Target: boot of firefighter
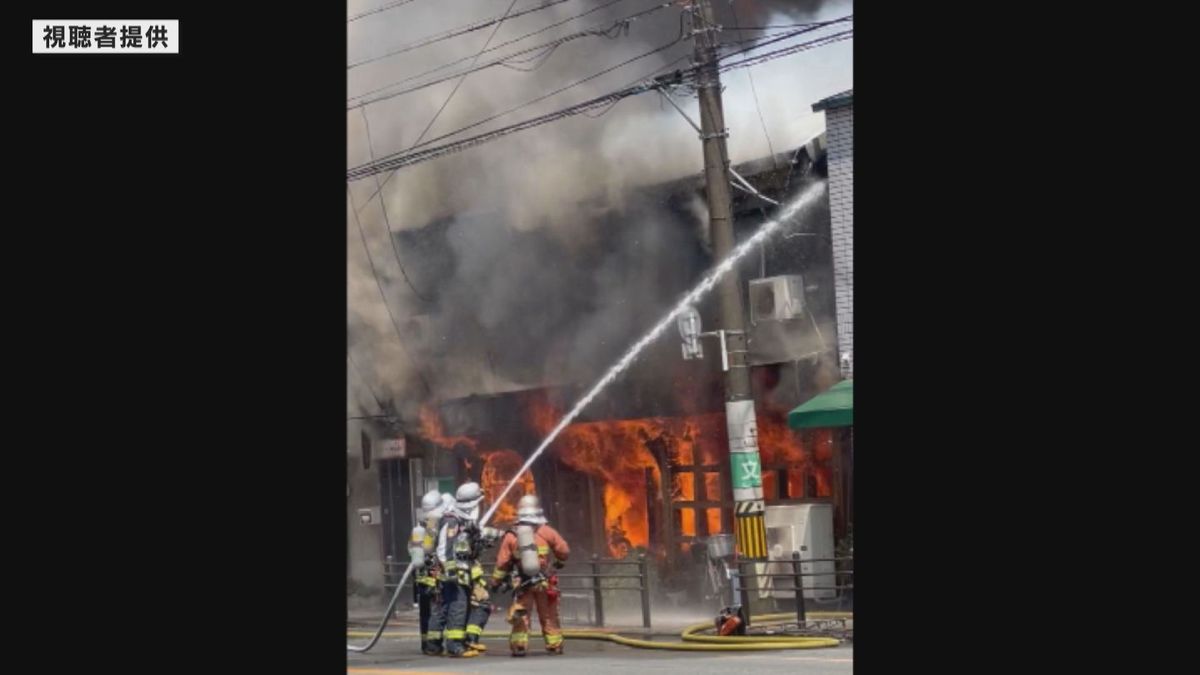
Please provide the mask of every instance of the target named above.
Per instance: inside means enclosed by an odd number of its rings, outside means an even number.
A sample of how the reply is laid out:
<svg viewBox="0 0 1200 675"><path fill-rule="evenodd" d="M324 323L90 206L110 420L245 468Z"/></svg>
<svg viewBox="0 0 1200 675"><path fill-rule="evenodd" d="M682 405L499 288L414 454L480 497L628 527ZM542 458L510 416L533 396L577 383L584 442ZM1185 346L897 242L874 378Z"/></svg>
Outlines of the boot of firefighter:
<svg viewBox="0 0 1200 675"><path fill-rule="evenodd" d="M444 653L444 649L442 637L440 633L427 633L422 640L421 647L422 653L427 656L440 656Z"/></svg>
<svg viewBox="0 0 1200 675"><path fill-rule="evenodd" d="M539 590L533 594L539 615L546 651L551 654L558 655L563 654L563 637L559 620L557 603L558 597L557 588L548 588L544 590Z"/></svg>
<svg viewBox="0 0 1200 675"><path fill-rule="evenodd" d="M444 585L444 600L446 607L446 628L444 633L447 655L454 657L474 656L479 653L474 650L469 649L466 643L466 631L467 617L469 610L469 597L466 587L454 581L447 581Z"/></svg>
<svg viewBox="0 0 1200 675"><path fill-rule="evenodd" d="M437 600L436 582L431 578L419 580L418 587L419 609L419 625L421 633L421 650L427 655L438 655L443 651L441 634L443 626L437 615L439 608Z"/></svg>
<svg viewBox="0 0 1200 675"><path fill-rule="evenodd" d="M481 642L481 636L483 627L473 624L468 624L467 631L467 636L465 642L466 646L470 649L482 652L487 651L487 646Z"/></svg>
<svg viewBox="0 0 1200 675"><path fill-rule="evenodd" d="M473 581L472 595L466 630L467 636L467 644L478 651L486 651L487 647L481 641L481 637L491 613L490 597L481 580Z"/></svg>
<svg viewBox="0 0 1200 675"><path fill-rule="evenodd" d="M446 652L448 656L462 658L478 656L479 652L468 644L465 639L465 631L458 629L449 629L445 631L446 635Z"/></svg>
<svg viewBox="0 0 1200 675"><path fill-rule="evenodd" d="M508 620L512 627L509 642L512 657L524 657L527 652L529 623L528 610L522 603L523 598L514 597L514 601L509 609Z"/></svg>
<svg viewBox="0 0 1200 675"><path fill-rule="evenodd" d="M462 653L457 655L458 658L470 658L479 656L481 652L473 646L467 646Z"/></svg>
<svg viewBox="0 0 1200 675"><path fill-rule="evenodd" d="M465 642L468 648L481 652L487 651L487 645L481 642L481 638L482 628L468 624L467 633L467 637ZM474 629L478 629L478 632L473 632Z"/></svg>
<svg viewBox="0 0 1200 675"><path fill-rule="evenodd" d="M437 582L429 596L430 610L428 623L422 630L422 652L429 656L438 656L444 652L444 632L447 617L445 605L441 590L441 584Z"/></svg>

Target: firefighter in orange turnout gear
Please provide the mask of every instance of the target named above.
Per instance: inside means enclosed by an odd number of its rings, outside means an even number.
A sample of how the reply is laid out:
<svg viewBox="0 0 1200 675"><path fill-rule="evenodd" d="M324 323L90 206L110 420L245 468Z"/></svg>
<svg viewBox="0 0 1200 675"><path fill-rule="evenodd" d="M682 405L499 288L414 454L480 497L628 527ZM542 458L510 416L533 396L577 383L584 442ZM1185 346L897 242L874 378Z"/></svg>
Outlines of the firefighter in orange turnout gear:
<svg viewBox="0 0 1200 675"><path fill-rule="evenodd" d="M556 570L562 567L569 555L569 545L556 530L547 524L536 496L526 495L518 503L518 522L514 528L506 532L500 544L492 584L492 590L497 590L512 573L517 579L508 616L511 625L510 646L513 656L524 657L527 650L531 608L536 607L547 651L553 654L563 654L563 638L558 615L558 596Z"/></svg>

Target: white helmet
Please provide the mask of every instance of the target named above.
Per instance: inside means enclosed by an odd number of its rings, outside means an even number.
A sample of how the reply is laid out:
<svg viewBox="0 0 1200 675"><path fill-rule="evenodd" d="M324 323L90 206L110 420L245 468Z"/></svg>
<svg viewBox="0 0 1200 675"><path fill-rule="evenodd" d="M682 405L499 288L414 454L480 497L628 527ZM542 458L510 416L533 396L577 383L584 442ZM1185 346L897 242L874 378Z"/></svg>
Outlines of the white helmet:
<svg viewBox="0 0 1200 675"><path fill-rule="evenodd" d="M454 511L456 515L465 520L478 522L480 515L480 506L483 499L483 491L477 482L467 482L460 486L456 493Z"/></svg>
<svg viewBox="0 0 1200 675"><path fill-rule="evenodd" d="M465 511L469 511L478 505L483 498L483 493L479 484L475 482L467 482L460 486L455 495L455 501L459 509Z"/></svg>
<svg viewBox="0 0 1200 675"><path fill-rule="evenodd" d="M540 505L540 501L537 496L529 494L522 497L517 504L518 522L533 524L544 524L546 520Z"/></svg>
<svg viewBox="0 0 1200 675"><path fill-rule="evenodd" d="M448 493L443 493L441 496L442 508L447 511L451 509L455 506L455 500L453 496Z"/></svg>
<svg viewBox="0 0 1200 675"><path fill-rule="evenodd" d="M422 496L420 508L423 516L427 516L443 504L440 493L436 490L431 490Z"/></svg>

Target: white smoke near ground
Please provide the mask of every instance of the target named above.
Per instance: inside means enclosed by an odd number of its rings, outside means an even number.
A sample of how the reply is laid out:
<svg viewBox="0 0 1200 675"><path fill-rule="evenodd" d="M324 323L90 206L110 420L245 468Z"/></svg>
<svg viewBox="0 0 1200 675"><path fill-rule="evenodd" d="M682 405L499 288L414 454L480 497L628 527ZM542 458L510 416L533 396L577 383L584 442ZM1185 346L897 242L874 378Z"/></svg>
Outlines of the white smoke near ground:
<svg viewBox="0 0 1200 675"><path fill-rule="evenodd" d="M348 211L348 338L380 397L407 405L427 397L419 370L440 398L520 387L530 380L585 379L607 364L588 362L614 355L668 304L654 274L644 271L660 253L696 243L707 250L706 208L701 199L689 207L696 220L690 244L654 225L666 216L663 206L634 198L635 189L700 174L703 160L695 130L653 92L622 101L601 116L569 118L447 156L350 184L352 200L399 332L383 304L354 216ZM753 71L757 103L745 69L723 74L725 114L733 163L767 157L766 125L775 152L791 151L823 129L822 115L810 111L814 101L852 87L852 42L844 41L759 65ZM615 38L588 36L561 45L530 73L496 66L467 76L424 137L427 141L525 102L677 39L680 31L680 8L672 6L630 23L628 34ZM499 0L456 0L452 10L432 0L419 0L347 24L350 64L432 35L502 14L510 3ZM347 112L349 167L409 148L421 135L457 85L456 79ZM466 68L494 30L487 28L348 70L348 98L464 58L468 60L436 73L443 76ZM621 88L691 54L691 40L687 40L529 107L465 132L471 135L551 111ZM830 19L852 13L851 1L738 0L735 6L741 25L756 26ZM622 0L603 10L480 57L480 64L582 29L611 25L617 19L656 6L655 0ZM604 4L599 0L573 0L502 23L490 45L494 46ZM427 260L412 250L393 251L391 234L419 229L444 221L455 261ZM527 377L488 368L487 350L519 355L525 349L544 353L545 370ZM612 242L600 222L613 217L645 223L639 242ZM734 29L728 0L713 0L725 44L762 33ZM439 358L439 353L469 344L478 358ZM347 16L378 7L381 0L351 0ZM402 276L401 262L411 279L437 279L436 287L412 289ZM678 98L678 105L698 120L695 99ZM518 0L514 12L546 1ZM384 179L389 180L380 196L366 201ZM688 57L671 67L688 67ZM566 331L557 342L548 337Z"/></svg>

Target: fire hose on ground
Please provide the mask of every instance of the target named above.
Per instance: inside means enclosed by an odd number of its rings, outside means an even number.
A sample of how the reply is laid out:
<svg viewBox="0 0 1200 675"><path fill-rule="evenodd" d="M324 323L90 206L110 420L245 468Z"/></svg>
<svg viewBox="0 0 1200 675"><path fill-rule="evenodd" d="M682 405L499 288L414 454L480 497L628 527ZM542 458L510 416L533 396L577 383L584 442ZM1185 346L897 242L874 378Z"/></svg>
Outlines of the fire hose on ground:
<svg viewBox="0 0 1200 675"><path fill-rule="evenodd" d="M382 637L387 625L392 617L397 602L403 590L404 585L416 565L410 562L398 583L391 599L387 607L380 625L374 634L367 633L358 636L371 636L371 640L364 646L347 645L347 650L353 652L364 653L370 650L378 641Z"/></svg>
<svg viewBox="0 0 1200 675"><path fill-rule="evenodd" d="M680 651L714 652L828 648L840 645L841 641L836 638L804 636L728 636L702 635L701 631L713 629L713 623L707 622L688 626L680 634L681 642L669 642L640 639L598 630L576 630L566 629L562 631L564 638L607 641L635 648ZM787 621L796 619L792 613L778 613L751 617L754 623ZM348 637L363 637L372 636L371 642L364 648L347 647L353 651L365 651L371 648L383 634L383 626L376 633L349 632ZM507 638L509 633L494 631L484 631L483 638ZM419 638L417 633L387 633L388 638Z"/></svg>

